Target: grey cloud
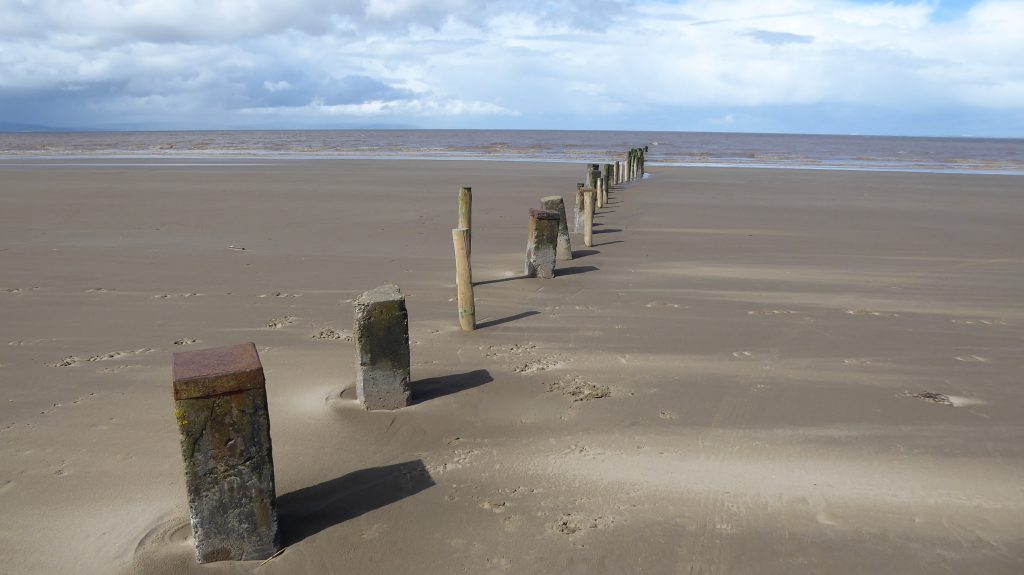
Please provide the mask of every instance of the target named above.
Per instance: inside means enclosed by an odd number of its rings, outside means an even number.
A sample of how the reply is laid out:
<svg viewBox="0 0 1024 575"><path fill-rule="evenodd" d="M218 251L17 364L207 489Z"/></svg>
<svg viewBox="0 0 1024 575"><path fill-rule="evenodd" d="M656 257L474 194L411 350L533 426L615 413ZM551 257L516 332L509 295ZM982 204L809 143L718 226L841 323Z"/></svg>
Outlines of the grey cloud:
<svg viewBox="0 0 1024 575"><path fill-rule="evenodd" d="M392 32L414 28L439 29L452 19L485 31L492 18L523 13L547 24L579 29L604 29L611 19L621 14L629 3L624 0L565 0L525 5L514 0L415 0L397 4L376 0L298 0L286 3L273 0L256 0L252 2L209 2L201 0L176 0L159 4L139 4L116 2L71 3L54 0L26 3L15 0L0 0L0 10L5 16L0 23L0 33L9 38L55 38L72 35L89 39L99 45L133 42L157 43L230 42L264 36L296 32L312 36L333 35L360 37L377 32Z"/></svg>
<svg viewBox="0 0 1024 575"><path fill-rule="evenodd" d="M380 80L364 75L350 75L338 78L328 78L316 79L288 74L263 80L250 79L248 83L248 99L245 108L271 107L300 107L318 101L326 105L358 104L373 101L390 101L411 99L415 96L413 92L392 86Z"/></svg>

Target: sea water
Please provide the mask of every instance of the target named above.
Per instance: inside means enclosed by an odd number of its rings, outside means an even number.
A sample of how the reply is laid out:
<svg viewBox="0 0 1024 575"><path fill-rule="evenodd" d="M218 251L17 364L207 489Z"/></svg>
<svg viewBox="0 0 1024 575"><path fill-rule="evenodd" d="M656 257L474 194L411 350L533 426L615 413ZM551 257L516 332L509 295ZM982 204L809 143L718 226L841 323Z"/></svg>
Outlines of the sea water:
<svg viewBox="0 0 1024 575"><path fill-rule="evenodd" d="M882 170L1024 175L1024 139L892 137L882 136L602 131L460 130L284 130L280 131L208 131L28 133L0 133L0 158L6 162L29 159L106 159L129 158L172 159L284 159L377 158L578 162L609 162L620 158L628 148L648 146L648 165L753 167Z"/></svg>

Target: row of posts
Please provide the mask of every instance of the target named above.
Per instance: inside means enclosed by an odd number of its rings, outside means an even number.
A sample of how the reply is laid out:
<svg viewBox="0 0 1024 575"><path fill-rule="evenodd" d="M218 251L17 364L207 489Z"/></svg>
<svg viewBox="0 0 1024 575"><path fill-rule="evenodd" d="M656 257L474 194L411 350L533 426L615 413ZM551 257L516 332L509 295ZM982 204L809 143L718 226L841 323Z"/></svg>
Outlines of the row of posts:
<svg viewBox="0 0 1024 575"><path fill-rule="evenodd" d="M266 559L280 550L274 471L264 371L254 342L238 345L175 353L172 362L173 394L183 456L188 503L197 561L201 563L228 560ZM357 399L368 410L392 410L408 406L411 398L409 328L405 297L397 286L387 284L363 293L353 303ZM562 196L543 196L540 208L530 209L525 270L526 277L553 278L556 261L572 260L573 256L564 202ZM624 160L606 164L588 164L585 182L577 184L574 232L582 234L585 246L592 247L594 211L607 205L609 186L643 178L646 147L629 150ZM475 330L475 304L471 269L472 188L462 187L458 196L458 227L452 230L455 258L459 324L464 331Z"/></svg>

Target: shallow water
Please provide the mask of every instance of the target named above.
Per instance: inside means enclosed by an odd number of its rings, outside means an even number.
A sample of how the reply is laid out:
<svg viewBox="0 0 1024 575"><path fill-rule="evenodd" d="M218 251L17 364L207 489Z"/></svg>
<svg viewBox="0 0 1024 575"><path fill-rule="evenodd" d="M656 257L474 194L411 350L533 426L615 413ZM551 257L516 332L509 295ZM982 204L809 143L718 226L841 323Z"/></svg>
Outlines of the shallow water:
<svg viewBox="0 0 1024 575"><path fill-rule="evenodd" d="M518 161L612 161L633 146L649 146L649 161L652 165L811 168L1006 174L1024 175L1024 139L1004 139L665 132L462 130L299 130L285 131L82 132L78 133L0 133L0 159L11 160L31 158L65 159L74 158L244 158L248 159L333 158L479 159Z"/></svg>

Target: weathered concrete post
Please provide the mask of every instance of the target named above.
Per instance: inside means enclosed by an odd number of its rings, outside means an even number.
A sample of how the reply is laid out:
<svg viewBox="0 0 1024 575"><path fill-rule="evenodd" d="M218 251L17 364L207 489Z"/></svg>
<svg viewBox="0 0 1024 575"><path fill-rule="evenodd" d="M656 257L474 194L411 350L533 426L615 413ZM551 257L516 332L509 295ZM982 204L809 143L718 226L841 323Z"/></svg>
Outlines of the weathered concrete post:
<svg viewBox="0 0 1024 575"><path fill-rule="evenodd" d="M251 560L268 558L280 549L270 429L263 369L253 342L239 345L174 353L172 361L173 394L175 402L175 413L180 433L189 511L197 561L201 563L229 560Z"/></svg>
<svg viewBox="0 0 1024 575"><path fill-rule="evenodd" d="M475 302L473 290L471 264L469 250L469 230L465 228L452 229L453 242L456 262L457 283L457 303L460 326L465 331L471 331L475 329Z"/></svg>
<svg viewBox="0 0 1024 575"><path fill-rule="evenodd" d="M573 256L569 234L565 207L563 198L560 196L549 196L541 198L541 207L545 210L554 211L558 213L560 217L556 253L556 258L563 261L572 260Z"/></svg>
<svg viewBox="0 0 1024 575"><path fill-rule="evenodd" d="M584 210L583 199L584 195L583 192L584 188L582 184L578 184L575 196L574 213L574 233L583 233L583 216Z"/></svg>
<svg viewBox="0 0 1024 575"><path fill-rule="evenodd" d="M597 185L595 186L597 195L597 208L604 208L604 195L603 191L605 184L602 178L598 176L597 181Z"/></svg>
<svg viewBox="0 0 1024 575"><path fill-rule="evenodd" d="M592 234L596 196L596 191L591 189L584 189L584 245L587 247L593 247Z"/></svg>
<svg viewBox="0 0 1024 575"><path fill-rule="evenodd" d="M459 196L458 229L467 229L470 233L467 234L467 253L471 253L471 239L472 199L472 187L460 187L459 192Z"/></svg>
<svg viewBox="0 0 1024 575"><path fill-rule="evenodd" d="M616 185L621 183L620 178L620 163L617 159L613 165L613 181Z"/></svg>
<svg viewBox="0 0 1024 575"><path fill-rule="evenodd" d="M410 358L408 316L404 296L396 285L386 284L363 293L353 302L354 314L354 332L356 343L358 366L356 384L358 401L368 410L391 410L407 406L410 398Z"/></svg>
<svg viewBox="0 0 1024 575"><path fill-rule="evenodd" d="M559 224L559 215L556 211L531 209L529 227L525 272L527 277L537 277L547 279L553 278L554 274Z"/></svg>

